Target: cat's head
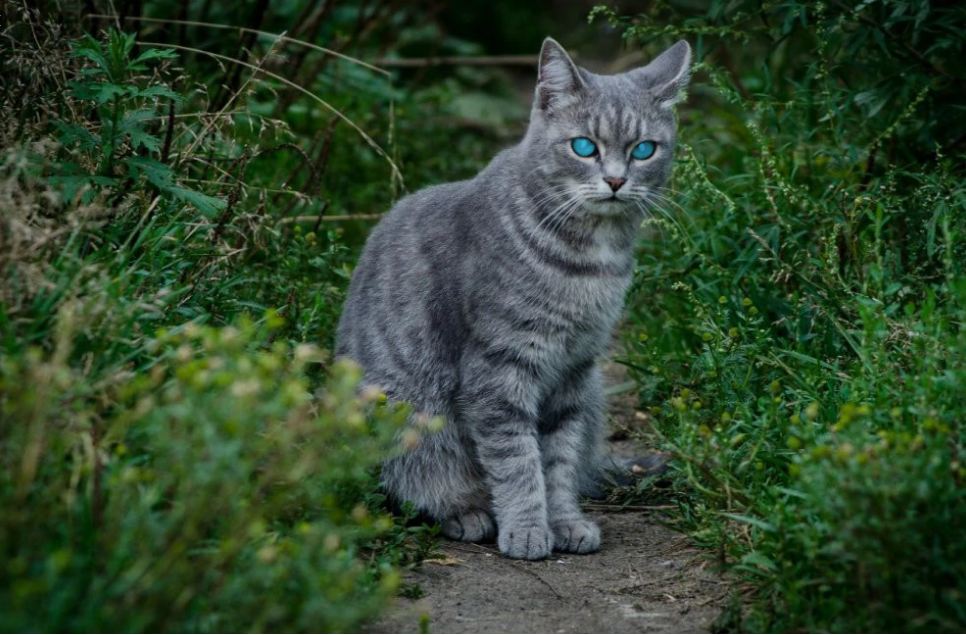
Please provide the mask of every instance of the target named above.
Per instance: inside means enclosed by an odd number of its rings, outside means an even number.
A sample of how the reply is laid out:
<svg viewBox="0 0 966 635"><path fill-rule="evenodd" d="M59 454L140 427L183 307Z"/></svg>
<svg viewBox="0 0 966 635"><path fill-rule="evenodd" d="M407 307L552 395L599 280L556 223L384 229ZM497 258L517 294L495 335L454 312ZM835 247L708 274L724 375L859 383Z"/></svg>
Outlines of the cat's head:
<svg viewBox="0 0 966 635"><path fill-rule="evenodd" d="M679 41L646 66L622 74L607 76L594 74L576 66L563 48L553 39L547 38L541 50L538 78L529 128L523 144L532 179L541 179L537 184L547 205L565 206L591 214L625 214L629 206L641 210L661 195L660 190L671 171L676 128L673 106L681 97L689 82L691 50L687 42Z"/></svg>

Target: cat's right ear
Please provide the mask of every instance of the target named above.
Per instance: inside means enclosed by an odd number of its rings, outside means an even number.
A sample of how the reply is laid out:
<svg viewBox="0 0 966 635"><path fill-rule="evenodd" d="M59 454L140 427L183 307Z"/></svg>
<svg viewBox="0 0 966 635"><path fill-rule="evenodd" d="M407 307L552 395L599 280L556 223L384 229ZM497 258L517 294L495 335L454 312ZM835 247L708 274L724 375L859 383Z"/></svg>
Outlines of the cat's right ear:
<svg viewBox="0 0 966 635"><path fill-rule="evenodd" d="M578 99L585 86L584 82L578 69L561 45L549 37L544 40L539 59L539 66L535 100L536 105L541 111L550 112L565 106Z"/></svg>

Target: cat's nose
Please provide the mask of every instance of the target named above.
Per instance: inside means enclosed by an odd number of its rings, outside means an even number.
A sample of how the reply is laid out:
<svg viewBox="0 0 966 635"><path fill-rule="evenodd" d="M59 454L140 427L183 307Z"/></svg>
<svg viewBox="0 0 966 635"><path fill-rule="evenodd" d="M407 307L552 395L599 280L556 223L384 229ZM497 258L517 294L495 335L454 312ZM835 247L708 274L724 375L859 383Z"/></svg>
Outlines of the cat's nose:
<svg viewBox="0 0 966 635"><path fill-rule="evenodd" d="M608 177L604 177L603 180L609 185L613 192L617 192L626 181L626 178Z"/></svg>

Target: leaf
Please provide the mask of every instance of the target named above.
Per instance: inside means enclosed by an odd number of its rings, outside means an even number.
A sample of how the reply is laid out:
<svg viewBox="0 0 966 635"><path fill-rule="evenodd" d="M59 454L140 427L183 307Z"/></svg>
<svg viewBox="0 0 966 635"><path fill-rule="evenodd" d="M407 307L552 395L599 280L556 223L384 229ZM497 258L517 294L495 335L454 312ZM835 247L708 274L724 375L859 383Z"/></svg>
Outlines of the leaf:
<svg viewBox="0 0 966 635"><path fill-rule="evenodd" d="M103 83L94 88L95 99L99 105L104 105L116 97L134 93L137 89L130 86L125 86L109 83Z"/></svg>
<svg viewBox="0 0 966 635"><path fill-rule="evenodd" d="M855 103L865 109L867 117L871 117L878 113L888 102L889 96L886 92L880 89L867 90L856 95L854 99Z"/></svg>
<svg viewBox="0 0 966 635"><path fill-rule="evenodd" d="M178 55L177 52L171 49L160 49L152 48L145 51L130 63L133 66L154 59L177 59Z"/></svg>
<svg viewBox="0 0 966 635"><path fill-rule="evenodd" d="M177 103L181 103L183 100L182 95L162 85L153 85L138 91L134 96L143 97L165 97L175 101Z"/></svg>
<svg viewBox="0 0 966 635"><path fill-rule="evenodd" d="M441 566L457 566L465 564L464 561L452 556L445 555L441 555L433 558L428 558L423 561L426 564L433 564Z"/></svg>
<svg viewBox="0 0 966 635"><path fill-rule="evenodd" d="M778 568L774 561L758 551L754 551L744 555L741 559L741 563L751 565L763 568L770 571L777 571Z"/></svg>
<svg viewBox="0 0 966 635"><path fill-rule="evenodd" d="M226 200L222 198L206 195L199 192L178 186L168 187L166 191L181 200L194 206L198 211L207 216L213 216L226 208L227 204Z"/></svg>
<svg viewBox="0 0 966 635"><path fill-rule="evenodd" d="M101 47L98 41L94 39L91 35L85 34L79 41L72 43L73 50L70 56L73 58L81 58L90 60L99 67L99 73L108 73L108 62L104 55Z"/></svg>
<svg viewBox="0 0 966 635"><path fill-rule="evenodd" d="M110 187L117 185L118 179L110 177L91 175L83 171L77 164L71 163L61 164L61 168L69 172L78 172L51 176L47 179L49 186L62 190L62 199L66 202L74 202L79 194L83 192L82 203L90 202L97 193L93 186Z"/></svg>
<svg viewBox="0 0 966 635"><path fill-rule="evenodd" d="M54 125L58 130L57 140L65 147L70 147L76 145L80 151L89 152L94 150L101 144L101 139L99 135L90 131L82 125L55 121Z"/></svg>
<svg viewBox="0 0 966 635"><path fill-rule="evenodd" d="M161 142L159 138L148 133L144 127L145 123L155 118L156 114L153 109L141 109L127 112L122 119L118 128L117 133L121 135L126 134L130 137L132 145L136 149L142 147L147 149L152 152L157 152L160 148Z"/></svg>
<svg viewBox="0 0 966 635"><path fill-rule="evenodd" d="M129 167L129 174L132 178L145 177L149 182L160 190L166 191L176 185L175 179L170 166L150 158L139 156L126 157L122 162Z"/></svg>
<svg viewBox="0 0 966 635"><path fill-rule="evenodd" d="M82 81L68 80L69 95L79 100L94 101L97 95L95 91L95 87L99 82ZM85 71L81 71L80 74L83 75Z"/></svg>
<svg viewBox="0 0 966 635"><path fill-rule="evenodd" d="M738 514L726 513L722 513L722 515L736 521L751 525L757 527L762 530L769 533L774 533L778 530L773 524L761 519Z"/></svg>

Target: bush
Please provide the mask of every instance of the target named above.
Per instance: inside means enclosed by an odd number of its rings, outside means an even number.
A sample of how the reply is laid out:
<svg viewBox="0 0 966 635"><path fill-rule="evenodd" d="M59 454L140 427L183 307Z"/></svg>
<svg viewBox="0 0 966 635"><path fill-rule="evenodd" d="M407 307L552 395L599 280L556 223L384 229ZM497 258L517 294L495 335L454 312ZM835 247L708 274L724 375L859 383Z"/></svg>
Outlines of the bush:
<svg viewBox="0 0 966 635"><path fill-rule="evenodd" d="M239 89L230 112L209 112L205 93L178 88L191 85L171 52L137 45L135 36L115 31L69 40L69 28L32 7L4 1L2 14L19 16L0 45L0 61L13 69L0 79L0 96L6 117L0 127L0 500L0 627L13 631L350 631L375 616L399 587L400 572L432 550L436 528L408 525L412 516L388 516L377 488L377 464L389 452L406 412L382 405L380 395L359 387L359 369L327 359L348 276L349 249L334 226L319 219L326 206L315 189L324 172L325 147L313 149L311 178L295 179L291 164L266 160L283 152L306 155L285 122L261 115L258 90ZM375 152L369 146L334 142L330 131L328 144L347 158L340 168L353 170L352 158ZM265 127L253 135L235 119L263 121ZM282 219L278 210L315 213L308 218Z"/></svg>
<svg viewBox="0 0 966 635"><path fill-rule="evenodd" d="M963 11L919 2L757 4L737 2L701 10L654 2L650 13L625 19L602 7L596 10L635 43L687 36L695 47L698 73L689 105L682 108L680 160L671 191L657 195L653 233L644 243L630 303L632 324L625 362L641 388L641 406L650 409L664 444L676 453L679 482L691 493L683 501L679 522L760 590L741 628L768 630L952 630L966 625L964 543L954 529L966 516L963 388L966 228L962 79L952 70L966 43Z"/></svg>
<svg viewBox="0 0 966 635"><path fill-rule="evenodd" d="M6 511L0 521L0 544L7 570L0 585L0 625L11 631L132 631L353 630L395 591L399 578L392 568L402 553L373 550L373 542L390 534L394 522L380 510L371 472L391 446L400 415L376 404L377 394L356 395L360 372L350 365L336 366L318 399L311 395L304 368L324 360L319 350L309 345L264 347L267 330L244 320L239 327L194 327L148 342L155 358L142 372L121 372L98 387L84 371L68 364L72 340L90 315L70 304L59 313L57 349L49 356L34 348L20 361L5 359L0 374L4 416L0 431L0 498Z"/></svg>

